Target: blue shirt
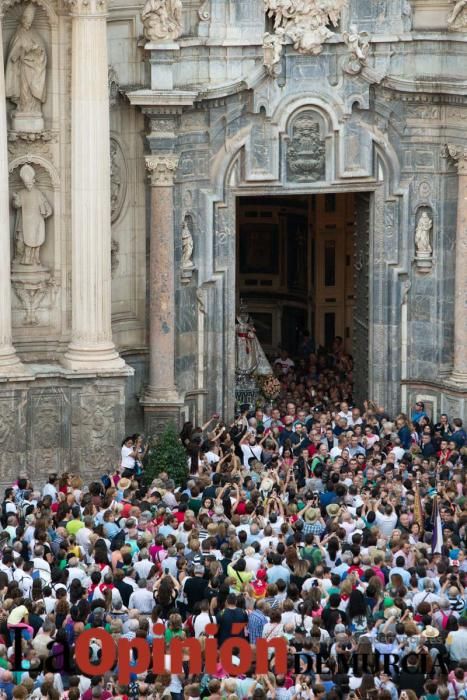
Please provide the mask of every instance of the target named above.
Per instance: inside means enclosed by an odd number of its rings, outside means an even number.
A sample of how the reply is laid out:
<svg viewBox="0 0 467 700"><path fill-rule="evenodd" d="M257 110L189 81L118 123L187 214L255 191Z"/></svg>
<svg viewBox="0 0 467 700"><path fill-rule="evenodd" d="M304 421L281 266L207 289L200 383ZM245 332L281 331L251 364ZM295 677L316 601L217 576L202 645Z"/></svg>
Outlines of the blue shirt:
<svg viewBox="0 0 467 700"><path fill-rule="evenodd" d="M287 585L290 581L290 572L287 568L282 565L275 565L267 570L267 579L268 583L276 583L281 578Z"/></svg>

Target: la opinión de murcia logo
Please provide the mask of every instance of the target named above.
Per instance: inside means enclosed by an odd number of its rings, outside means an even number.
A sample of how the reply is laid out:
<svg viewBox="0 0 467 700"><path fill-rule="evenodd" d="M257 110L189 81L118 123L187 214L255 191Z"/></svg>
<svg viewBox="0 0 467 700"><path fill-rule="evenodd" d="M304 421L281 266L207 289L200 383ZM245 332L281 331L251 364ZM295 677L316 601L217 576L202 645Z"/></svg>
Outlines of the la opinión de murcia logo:
<svg viewBox="0 0 467 700"><path fill-rule="evenodd" d="M203 643L197 638L173 638L167 646L164 639L165 629L163 624L153 625L154 638L151 644L144 638L127 639L122 637L116 640L102 628L92 628L80 633L75 644L74 657L70 646L63 642L60 650L51 650L56 644L53 640L48 646L52 654L39 664L47 672L81 673L87 676L103 675L114 669L120 684L127 685L134 676L150 671L156 675L184 673L188 663L188 672L194 676L203 673L215 675L220 667L230 676L246 675L254 660L257 675L265 675L273 668L275 674L286 675L289 669L289 644L285 638L276 637L270 640L259 638L253 648L243 636L232 636L220 645L215 637L219 627L213 623L206 625ZM428 673L427 654L412 652L402 657L396 654L381 654L376 651L371 654L336 654L338 672L347 674L352 667L354 674L363 673L377 674L382 670L387 673ZM326 661L322 655L303 651L292 652L294 659L294 670L296 674L313 671L320 674ZM23 662L21 628L15 628L13 671L19 672L28 670ZM449 657L438 654L433 662L432 673L438 665L441 672L447 675ZM242 635L245 624L233 624L231 635Z"/></svg>

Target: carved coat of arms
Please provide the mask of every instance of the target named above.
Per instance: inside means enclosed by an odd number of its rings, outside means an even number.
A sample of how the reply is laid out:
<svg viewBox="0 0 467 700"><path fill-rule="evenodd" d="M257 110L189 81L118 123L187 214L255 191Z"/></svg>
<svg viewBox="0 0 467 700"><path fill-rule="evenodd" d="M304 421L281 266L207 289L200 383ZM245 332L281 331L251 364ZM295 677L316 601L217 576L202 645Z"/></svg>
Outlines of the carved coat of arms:
<svg viewBox="0 0 467 700"><path fill-rule="evenodd" d="M304 181L309 182L325 180L325 142L321 137L319 124L313 116L305 113L297 118L293 126L292 138L289 142L287 152L287 159L288 181Z"/></svg>

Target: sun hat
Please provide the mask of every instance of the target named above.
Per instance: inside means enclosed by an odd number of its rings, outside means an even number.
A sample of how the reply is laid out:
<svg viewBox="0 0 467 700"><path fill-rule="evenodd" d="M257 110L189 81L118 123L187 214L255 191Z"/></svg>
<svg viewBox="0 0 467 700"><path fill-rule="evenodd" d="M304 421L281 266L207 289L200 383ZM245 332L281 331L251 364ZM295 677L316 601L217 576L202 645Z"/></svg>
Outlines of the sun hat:
<svg viewBox="0 0 467 700"><path fill-rule="evenodd" d="M310 507L311 508L308 508L304 515L304 518L307 523L311 524L315 523L318 519L319 515L319 513L318 509Z"/></svg>
<svg viewBox="0 0 467 700"><path fill-rule="evenodd" d="M427 625L425 629L422 633L425 638L434 638L438 637L440 633L438 629L430 625Z"/></svg>
<svg viewBox="0 0 467 700"><path fill-rule="evenodd" d="M326 506L326 510L327 514L331 517L335 517L339 514L340 508L339 504L333 503L330 504Z"/></svg>
<svg viewBox="0 0 467 700"><path fill-rule="evenodd" d="M120 490L126 490L131 487L131 483L130 479L126 478L122 478L118 481L117 488Z"/></svg>

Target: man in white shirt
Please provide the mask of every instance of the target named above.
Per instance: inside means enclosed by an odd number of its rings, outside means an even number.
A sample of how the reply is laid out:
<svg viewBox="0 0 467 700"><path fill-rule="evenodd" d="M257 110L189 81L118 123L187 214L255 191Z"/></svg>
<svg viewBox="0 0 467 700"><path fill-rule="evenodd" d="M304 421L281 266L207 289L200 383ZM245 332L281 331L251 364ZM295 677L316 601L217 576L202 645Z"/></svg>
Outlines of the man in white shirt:
<svg viewBox="0 0 467 700"><path fill-rule="evenodd" d="M137 609L140 613L147 614L151 614L155 603L152 592L148 591L146 587L147 583L146 579L140 579L138 583L138 588L131 595L129 601L129 609Z"/></svg>
<svg viewBox="0 0 467 700"><path fill-rule="evenodd" d="M295 365L292 359L288 357L288 351L282 350L279 357L274 361L274 368L279 367L282 374L286 375Z"/></svg>
<svg viewBox="0 0 467 700"><path fill-rule="evenodd" d="M31 574L33 569L33 562L25 562L20 558L16 563L17 568L15 570L13 574L13 579L18 582L18 586L22 594L25 598L29 598L31 591L33 583L33 579Z"/></svg>
<svg viewBox="0 0 467 700"><path fill-rule="evenodd" d="M389 539L391 536L396 526L397 522L397 515L391 505L387 504L384 508L384 512L381 512L378 507L375 513L375 524L379 529L382 536Z"/></svg>
<svg viewBox="0 0 467 700"><path fill-rule="evenodd" d="M75 536L76 542L77 545L82 548L87 558L89 556L90 544L90 538L93 533L92 527L93 525L93 520L92 516L85 516L83 520L84 524L83 528L79 529Z"/></svg>
<svg viewBox="0 0 467 700"><path fill-rule="evenodd" d="M341 418L346 418L348 427L353 427L354 424L353 421L352 413L349 409L348 403L343 401L340 405L340 410L338 414L337 415Z"/></svg>
<svg viewBox="0 0 467 700"><path fill-rule="evenodd" d="M151 571L154 567L154 564L150 560L148 551L146 549L142 549L139 553L139 561L134 564L134 568L138 575L139 579L148 579Z"/></svg>
<svg viewBox="0 0 467 700"><path fill-rule="evenodd" d="M51 571L50 566L46 559L44 559L44 549L42 545L36 545L34 548L33 569L34 572L38 572L43 584L50 584L51 580Z"/></svg>
<svg viewBox="0 0 467 700"><path fill-rule="evenodd" d="M49 496L52 498L52 502L55 503L57 502L58 494L56 486L58 479L56 474L50 474L48 483L44 487L42 491L42 497Z"/></svg>
<svg viewBox="0 0 467 700"><path fill-rule="evenodd" d="M79 561L76 557L72 557L69 561L68 566L68 570L69 574L68 579L68 587L70 587L73 580L78 579L84 588L88 588L90 584L90 579L85 572L79 565Z"/></svg>

